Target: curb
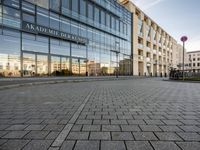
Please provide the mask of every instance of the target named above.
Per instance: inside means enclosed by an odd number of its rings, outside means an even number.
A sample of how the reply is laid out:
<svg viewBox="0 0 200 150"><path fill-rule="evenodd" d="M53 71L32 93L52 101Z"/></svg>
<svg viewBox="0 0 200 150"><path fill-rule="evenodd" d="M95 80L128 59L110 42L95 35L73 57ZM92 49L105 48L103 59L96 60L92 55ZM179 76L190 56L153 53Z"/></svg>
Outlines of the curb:
<svg viewBox="0 0 200 150"><path fill-rule="evenodd" d="M78 79L74 80L72 79L68 80L64 80L50 81L39 81L27 83L22 83L10 85L0 86L0 90L2 90L14 88L26 86L33 86L38 85L51 84L66 83L71 83L86 82L101 81L108 81L121 80L136 79L143 79L143 77L131 77L133 78L129 77L131 78L124 77L124 78L122 77L120 78L101 78L97 79L99 78L89 79Z"/></svg>

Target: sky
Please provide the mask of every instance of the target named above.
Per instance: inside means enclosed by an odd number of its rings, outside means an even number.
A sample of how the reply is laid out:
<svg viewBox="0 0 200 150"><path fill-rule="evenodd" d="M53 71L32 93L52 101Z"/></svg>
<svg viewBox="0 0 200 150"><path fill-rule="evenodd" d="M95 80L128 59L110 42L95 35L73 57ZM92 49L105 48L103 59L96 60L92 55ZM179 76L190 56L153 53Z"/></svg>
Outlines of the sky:
<svg viewBox="0 0 200 150"><path fill-rule="evenodd" d="M164 29L167 33L173 37L181 44L180 40L181 36L185 35L188 37L188 41L186 43L186 47L187 51L191 51L200 50L200 0L131 0L132 2L142 10L152 19Z"/></svg>

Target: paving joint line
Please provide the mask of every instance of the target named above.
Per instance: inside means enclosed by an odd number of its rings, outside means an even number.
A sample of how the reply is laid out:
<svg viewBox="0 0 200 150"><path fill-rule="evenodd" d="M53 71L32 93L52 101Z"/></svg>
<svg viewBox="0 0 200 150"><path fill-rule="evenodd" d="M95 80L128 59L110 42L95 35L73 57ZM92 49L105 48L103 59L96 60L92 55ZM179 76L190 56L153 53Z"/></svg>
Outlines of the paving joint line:
<svg viewBox="0 0 200 150"><path fill-rule="evenodd" d="M86 104L90 98L93 92L93 89L87 96L74 114L64 128L57 137L52 144L51 147L55 148L56 147L61 147L61 146L63 143L65 139L68 135L74 125L76 121L80 115Z"/></svg>

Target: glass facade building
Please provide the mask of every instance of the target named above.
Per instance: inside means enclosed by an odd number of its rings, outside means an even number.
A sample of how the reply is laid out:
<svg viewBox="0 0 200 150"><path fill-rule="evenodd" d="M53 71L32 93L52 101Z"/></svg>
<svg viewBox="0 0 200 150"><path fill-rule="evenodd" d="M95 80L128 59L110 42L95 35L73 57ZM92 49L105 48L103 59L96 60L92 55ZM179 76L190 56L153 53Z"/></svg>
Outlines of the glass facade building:
<svg viewBox="0 0 200 150"><path fill-rule="evenodd" d="M89 76L114 75L117 73L120 75L132 75L132 35L132 14L126 9L114 0L0 0L0 77L13 77L48 76Z"/></svg>

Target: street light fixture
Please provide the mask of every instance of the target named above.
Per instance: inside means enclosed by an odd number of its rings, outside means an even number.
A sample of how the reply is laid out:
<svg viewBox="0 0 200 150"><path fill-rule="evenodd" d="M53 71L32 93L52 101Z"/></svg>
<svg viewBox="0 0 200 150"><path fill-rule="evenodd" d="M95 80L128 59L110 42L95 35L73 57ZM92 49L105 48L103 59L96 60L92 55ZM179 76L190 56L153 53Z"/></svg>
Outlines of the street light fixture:
<svg viewBox="0 0 200 150"><path fill-rule="evenodd" d="M184 57L185 46L185 42L189 39L188 38L187 36L183 36L182 35L181 40L183 43L183 82L184 80L184 59L185 55Z"/></svg>

